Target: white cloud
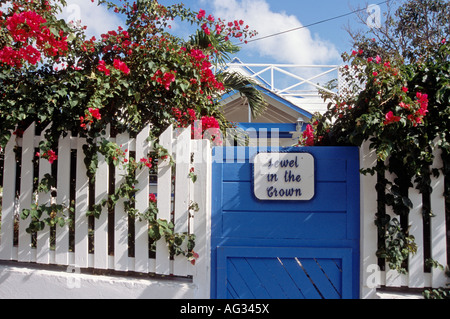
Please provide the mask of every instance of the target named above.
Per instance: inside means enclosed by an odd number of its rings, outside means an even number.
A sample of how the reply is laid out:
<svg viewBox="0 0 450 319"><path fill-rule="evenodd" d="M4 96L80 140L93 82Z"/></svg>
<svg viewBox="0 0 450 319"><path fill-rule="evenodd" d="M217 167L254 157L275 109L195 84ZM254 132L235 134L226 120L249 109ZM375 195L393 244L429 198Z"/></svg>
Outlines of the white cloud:
<svg viewBox="0 0 450 319"><path fill-rule="evenodd" d="M333 44L327 41L322 40L316 35L312 35L309 29L305 28L280 35L249 43L247 47L258 53L261 56L270 57L280 63L307 64L324 64L339 58L339 53ZM225 1L221 0L214 0L213 4L215 9L215 14L227 20L241 19L253 29L258 32L257 37L262 37L303 26L296 16L290 15L284 12L273 12L265 0L229 0Z"/></svg>
<svg viewBox="0 0 450 319"><path fill-rule="evenodd" d="M119 25L123 25L123 23L117 14L110 10L109 11L105 5L100 6L88 0L67 0L67 6L63 8L60 17L64 19L68 22L72 21L76 22L81 20L81 24L87 26L86 33L88 37L93 36L97 37L106 32L112 30L116 30Z"/></svg>

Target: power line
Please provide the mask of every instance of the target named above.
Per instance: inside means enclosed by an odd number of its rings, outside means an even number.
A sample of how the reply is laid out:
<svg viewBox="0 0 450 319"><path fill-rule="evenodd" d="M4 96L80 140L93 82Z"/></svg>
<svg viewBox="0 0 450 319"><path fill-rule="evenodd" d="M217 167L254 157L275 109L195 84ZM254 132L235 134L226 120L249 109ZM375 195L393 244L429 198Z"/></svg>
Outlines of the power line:
<svg viewBox="0 0 450 319"><path fill-rule="evenodd" d="M363 8L365 9L360 9L344 14L330 18L318 21L310 24L295 28L283 31L269 35L258 38L251 40L247 40L247 43L249 43L261 40L280 35L306 28L319 24L338 19L347 16L354 14L361 11L367 10L367 8ZM380 5L385 4L391 1L392 0L388 0L381 2L376 4L376 5ZM242 43L237 44L242 46Z"/></svg>

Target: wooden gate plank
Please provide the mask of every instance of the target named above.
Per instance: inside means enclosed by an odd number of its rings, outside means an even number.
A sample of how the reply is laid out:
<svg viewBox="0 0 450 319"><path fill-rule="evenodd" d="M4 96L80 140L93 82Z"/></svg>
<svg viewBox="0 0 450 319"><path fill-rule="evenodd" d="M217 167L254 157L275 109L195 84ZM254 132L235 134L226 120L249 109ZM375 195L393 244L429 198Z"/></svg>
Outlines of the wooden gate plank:
<svg viewBox="0 0 450 319"><path fill-rule="evenodd" d="M337 292L333 286L320 269L314 259L306 258L298 258L301 264L305 271L311 279L314 284L318 289L325 299L340 299L341 295Z"/></svg>
<svg viewBox="0 0 450 319"><path fill-rule="evenodd" d="M283 258L282 260L284 266L287 270L292 278L296 281L298 287L299 287L304 298L309 299L320 299L324 298L319 293L317 289L310 280L305 273L303 269L298 262L297 258Z"/></svg>
<svg viewBox="0 0 450 319"><path fill-rule="evenodd" d="M247 288L251 293L250 298L267 299L272 297L266 288L266 287L261 284L261 279L258 275L256 271L252 268L248 259L246 258L228 258L228 264L233 265L233 269L230 268L228 274L230 274L234 271L245 279L246 284ZM227 281L232 282L233 280L230 275ZM246 296L238 296L244 298Z"/></svg>

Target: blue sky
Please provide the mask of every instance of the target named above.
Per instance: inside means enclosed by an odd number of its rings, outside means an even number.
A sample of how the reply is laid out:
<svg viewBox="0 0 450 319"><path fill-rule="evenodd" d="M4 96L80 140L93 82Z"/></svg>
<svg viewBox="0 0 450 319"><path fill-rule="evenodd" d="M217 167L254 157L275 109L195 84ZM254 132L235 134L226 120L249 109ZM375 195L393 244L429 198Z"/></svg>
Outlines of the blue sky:
<svg viewBox="0 0 450 319"><path fill-rule="evenodd" d="M218 18L219 17L229 21L242 19L259 33L255 39L276 33L307 25L349 13L359 8L366 8L367 5L379 3L383 0L317 0L313 1L297 0L160 0L160 4L167 5L182 2L194 11L202 9ZM349 24L356 28L369 31L369 26L358 22L356 14L351 15L281 35L253 42L242 46L242 50L235 55L244 62L249 63L316 64L341 64L340 56L342 52L351 50L350 37L343 27ZM96 7L88 0L68 0L69 6L63 14L65 18L70 15L81 19L83 23L88 25L88 30L95 35L114 29L121 23L115 15L103 8ZM174 23L172 31L181 35L185 32L187 26ZM386 3L379 6L381 20L387 8Z"/></svg>
<svg viewBox="0 0 450 319"><path fill-rule="evenodd" d="M184 0L184 4L194 10L203 9L217 17L221 17L227 20L242 19L259 33L256 38L265 36L306 25L345 14L360 8L366 8L368 4L375 4L383 1L375 0L371 3L366 0L317 0L313 1L295 0ZM257 41L243 46L242 51L236 55L243 61L249 63L283 63L306 64L340 64L340 54L351 49L350 37L343 27L349 23L355 27L370 30L367 26L357 23L357 16L353 14L348 16L277 36ZM160 3L165 4L177 3L177 0L161 0ZM380 5L381 17L387 5Z"/></svg>

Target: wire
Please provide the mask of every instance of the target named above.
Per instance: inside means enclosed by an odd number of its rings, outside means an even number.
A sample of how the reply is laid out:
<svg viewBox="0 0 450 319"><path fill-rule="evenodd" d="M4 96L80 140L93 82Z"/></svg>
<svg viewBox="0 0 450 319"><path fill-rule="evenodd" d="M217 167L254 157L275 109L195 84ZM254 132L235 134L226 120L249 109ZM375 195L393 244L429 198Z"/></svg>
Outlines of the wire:
<svg viewBox="0 0 450 319"><path fill-rule="evenodd" d="M363 8L365 9L360 9L344 14L330 18L318 21L310 24L295 28L283 31L269 35L254 39L250 40L247 40L247 43L249 43L269 38L284 34L298 30L305 28L306 28L319 24L338 19L347 16L354 14L361 11L367 10L367 8ZM381 2L376 4L376 5L380 5L385 4L391 1L392 0L388 0ZM242 43L238 43L237 45L242 45Z"/></svg>

